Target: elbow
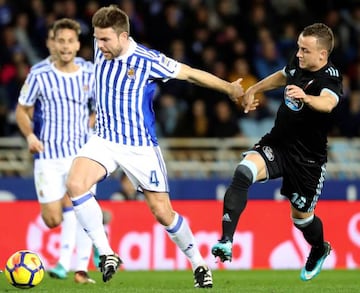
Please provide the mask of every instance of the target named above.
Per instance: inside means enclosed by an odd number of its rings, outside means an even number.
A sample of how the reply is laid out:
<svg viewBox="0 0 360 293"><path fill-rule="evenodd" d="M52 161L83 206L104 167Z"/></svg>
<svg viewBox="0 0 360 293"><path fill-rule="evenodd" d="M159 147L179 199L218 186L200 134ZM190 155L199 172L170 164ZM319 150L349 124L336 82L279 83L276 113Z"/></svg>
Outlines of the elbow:
<svg viewBox="0 0 360 293"><path fill-rule="evenodd" d="M324 111L327 113L331 113L333 111L334 107L329 107Z"/></svg>
<svg viewBox="0 0 360 293"><path fill-rule="evenodd" d="M326 108L325 111L326 113L330 113L334 110L338 103L337 102L335 103L329 103Z"/></svg>
<svg viewBox="0 0 360 293"><path fill-rule="evenodd" d="M336 107L328 107L330 108L326 109L326 113L330 114L331 113L332 113L335 108Z"/></svg>

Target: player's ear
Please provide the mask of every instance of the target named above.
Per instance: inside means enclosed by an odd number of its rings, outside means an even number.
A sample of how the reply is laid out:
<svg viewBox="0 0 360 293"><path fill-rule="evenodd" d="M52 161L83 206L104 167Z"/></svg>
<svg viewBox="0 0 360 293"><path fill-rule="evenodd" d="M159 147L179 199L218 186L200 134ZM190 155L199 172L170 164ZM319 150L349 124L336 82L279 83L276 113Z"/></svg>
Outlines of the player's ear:
<svg viewBox="0 0 360 293"><path fill-rule="evenodd" d="M126 32L121 32L119 36L119 39L127 40L129 38L129 34Z"/></svg>
<svg viewBox="0 0 360 293"><path fill-rule="evenodd" d="M328 51L326 49L322 49L321 51L320 49L320 60L322 61L327 59L328 57Z"/></svg>
<svg viewBox="0 0 360 293"><path fill-rule="evenodd" d="M79 39L77 42L76 51L78 52L80 50L80 46L81 46Z"/></svg>

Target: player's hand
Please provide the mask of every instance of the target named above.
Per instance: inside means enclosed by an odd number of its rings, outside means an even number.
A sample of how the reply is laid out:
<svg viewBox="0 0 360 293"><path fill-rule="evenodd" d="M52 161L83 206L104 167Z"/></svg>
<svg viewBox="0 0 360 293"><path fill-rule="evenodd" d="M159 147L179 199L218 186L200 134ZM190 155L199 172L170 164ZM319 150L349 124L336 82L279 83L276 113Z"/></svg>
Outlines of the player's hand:
<svg viewBox="0 0 360 293"><path fill-rule="evenodd" d="M26 137L28 145L28 148L29 150L32 154L42 152L44 148L43 143L37 138L35 134L32 133Z"/></svg>
<svg viewBox="0 0 360 293"><path fill-rule="evenodd" d="M244 113L249 113L247 112L252 111L256 110L256 109L259 104L259 100L255 98L255 91L250 88L245 92L245 94L242 100L242 105L244 109Z"/></svg>
<svg viewBox="0 0 360 293"><path fill-rule="evenodd" d="M236 103L236 104L240 102L240 96L241 98L244 94L244 91L242 86L241 85L242 78L239 78L239 79L233 82L231 82L231 90L229 96L232 101Z"/></svg>
<svg viewBox="0 0 360 293"><path fill-rule="evenodd" d="M290 97L295 99L299 99L303 100L306 99L306 95L302 88L299 87L295 85L288 85L286 88L286 95Z"/></svg>

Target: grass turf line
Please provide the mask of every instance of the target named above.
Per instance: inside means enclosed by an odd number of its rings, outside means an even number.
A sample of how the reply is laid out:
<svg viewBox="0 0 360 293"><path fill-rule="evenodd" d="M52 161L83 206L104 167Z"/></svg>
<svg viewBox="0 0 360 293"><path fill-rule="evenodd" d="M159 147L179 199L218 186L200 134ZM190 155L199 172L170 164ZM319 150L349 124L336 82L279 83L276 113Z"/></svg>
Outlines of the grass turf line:
<svg viewBox="0 0 360 293"><path fill-rule="evenodd" d="M248 292L255 293L310 293L314 292L319 293L356 293L360 292L360 270L323 270L319 276L312 280L307 282L301 281L299 277L299 270L217 270L213 272L214 287L206 290L215 293L244 293ZM73 280L73 274L69 274L68 279L64 280L51 279L47 274L41 284L34 288L29 292L56 293L73 293L77 292L90 293L117 293L121 292L132 293L169 293L182 292L180 293L192 292L202 290L193 288L193 277L191 271L120 271L108 282L103 284L100 272L89 272L90 276L96 280L97 284L75 284ZM18 289L7 283L4 274L0 274L0 292L24 292L24 290Z"/></svg>

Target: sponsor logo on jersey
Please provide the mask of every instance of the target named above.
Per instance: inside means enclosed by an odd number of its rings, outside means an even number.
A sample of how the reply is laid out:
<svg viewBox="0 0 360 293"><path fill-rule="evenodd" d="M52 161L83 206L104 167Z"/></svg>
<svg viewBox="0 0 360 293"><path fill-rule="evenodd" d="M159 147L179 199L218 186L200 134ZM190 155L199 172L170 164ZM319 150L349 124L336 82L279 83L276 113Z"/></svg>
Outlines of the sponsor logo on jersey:
<svg viewBox="0 0 360 293"><path fill-rule="evenodd" d="M174 71L176 69L177 63L176 61L170 58L169 58L163 54L161 54L159 64L171 71Z"/></svg>
<svg viewBox="0 0 360 293"><path fill-rule="evenodd" d="M301 100L297 99L294 98L287 95L286 93L287 91L285 87L284 94L284 100L287 107L293 111L300 111L303 107L304 103Z"/></svg>
<svg viewBox="0 0 360 293"><path fill-rule="evenodd" d="M274 154L272 148L268 146L264 146L262 149L265 155L269 161L273 161L275 157L274 158Z"/></svg>

